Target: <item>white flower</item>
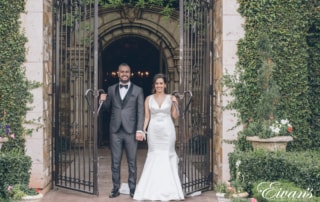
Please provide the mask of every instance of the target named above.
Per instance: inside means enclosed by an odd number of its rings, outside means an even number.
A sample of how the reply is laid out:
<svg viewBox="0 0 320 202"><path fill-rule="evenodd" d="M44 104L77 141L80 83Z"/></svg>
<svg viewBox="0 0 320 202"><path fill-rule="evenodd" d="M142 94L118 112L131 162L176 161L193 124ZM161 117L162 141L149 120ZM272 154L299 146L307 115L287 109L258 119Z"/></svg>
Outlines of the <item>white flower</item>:
<svg viewBox="0 0 320 202"><path fill-rule="evenodd" d="M287 119L283 119L280 121L282 125L290 124L289 123L289 121Z"/></svg>
<svg viewBox="0 0 320 202"><path fill-rule="evenodd" d="M280 128L272 125L273 126L270 126L271 131L274 133L279 134L280 130Z"/></svg>
<svg viewBox="0 0 320 202"><path fill-rule="evenodd" d="M241 162L242 161L238 160L236 162L236 167L238 168L240 166Z"/></svg>

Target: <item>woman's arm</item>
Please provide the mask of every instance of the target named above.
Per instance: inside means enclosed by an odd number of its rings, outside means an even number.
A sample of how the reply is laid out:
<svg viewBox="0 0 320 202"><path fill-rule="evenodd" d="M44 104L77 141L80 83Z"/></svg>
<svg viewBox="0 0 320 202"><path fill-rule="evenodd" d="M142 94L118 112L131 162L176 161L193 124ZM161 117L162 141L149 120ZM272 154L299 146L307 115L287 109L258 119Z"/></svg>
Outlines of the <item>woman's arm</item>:
<svg viewBox="0 0 320 202"><path fill-rule="evenodd" d="M146 130L148 126L150 118L150 114L149 103L150 96L148 96L145 101L144 106L145 110L145 114L144 123L143 129L146 133Z"/></svg>
<svg viewBox="0 0 320 202"><path fill-rule="evenodd" d="M171 108L171 114L174 119L178 118L179 114L178 102L176 97L175 96L171 96L172 105Z"/></svg>
<svg viewBox="0 0 320 202"><path fill-rule="evenodd" d="M149 100L149 96L148 96L145 101L144 104L145 107L144 112L144 120L143 131L141 132L136 133L136 140L140 141L144 141L142 140L146 139L146 129L148 125L150 117L149 107L148 104Z"/></svg>

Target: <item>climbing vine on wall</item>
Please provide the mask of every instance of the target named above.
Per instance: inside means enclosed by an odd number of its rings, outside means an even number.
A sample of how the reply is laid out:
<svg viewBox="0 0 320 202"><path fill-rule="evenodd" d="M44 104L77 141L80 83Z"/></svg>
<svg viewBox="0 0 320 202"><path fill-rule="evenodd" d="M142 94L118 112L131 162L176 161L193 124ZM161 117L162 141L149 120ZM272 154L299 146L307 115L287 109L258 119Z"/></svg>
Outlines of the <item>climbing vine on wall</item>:
<svg viewBox="0 0 320 202"><path fill-rule="evenodd" d="M320 114L319 99L320 93L319 86L320 82L319 77L320 72L319 51L320 44L319 31L319 3L316 1L294 0L289 2L285 1L269 0L238 0L239 4L239 13L244 17L245 21L244 26L245 34L244 38L239 41L237 54L239 59L236 69L236 73L240 82L233 86L232 94L236 99L227 107L235 109L239 112L239 122L245 122L256 115L258 110L255 107L261 92L257 87L257 72L261 65L258 54L257 40L261 34L267 33L270 40L272 60L275 64L273 75L280 88L281 96L281 101L277 106L277 110L279 117L285 117L291 121L294 127L294 134L297 138L289 145L289 149L299 150L309 148L315 148L320 146L320 136L319 132L320 122Z"/></svg>
<svg viewBox="0 0 320 202"><path fill-rule="evenodd" d="M17 150L24 151L24 135L26 132L22 125L24 121L27 110L28 110L27 103L32 101L32 96L29 90L34 87L34 83L27 80L25 76L25 70L23 66L25 59L25 43L28 41L21 31L20 15L25 9L25 0L1 0L0 3L0 65L0 116L2 117L4 112L6 112L6 122L10 124L11 130L15 135L15 141L10 141L3 146L3 150L9 149L14 147Z"/></svg>

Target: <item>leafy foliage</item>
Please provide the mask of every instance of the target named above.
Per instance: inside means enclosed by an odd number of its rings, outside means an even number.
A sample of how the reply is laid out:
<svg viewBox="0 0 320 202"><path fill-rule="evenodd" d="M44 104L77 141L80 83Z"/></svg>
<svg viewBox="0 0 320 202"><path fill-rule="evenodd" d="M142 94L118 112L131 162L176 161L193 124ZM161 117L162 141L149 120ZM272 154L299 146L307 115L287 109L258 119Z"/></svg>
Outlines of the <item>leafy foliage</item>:
<svg viewBox="0 0 320 202"><path fill-rule="evenodd" d="M25 0L19 0L14 1L6 0L0 1L0 13L1 17L0 28L0 79L1 83L0 88L0 113L2 114L6 111L6 122L11 124L10 125L11 130L15 133L16 141L11 141L3 145L2 150L10 150L10 148L19 148L20 150L24 150L24 139L23 137L26 132L22 125L24 121L27 110L28 110L27 103L32 101L32 97L30 90L39 84L27 80L25 76L25 70L22 65L25 60L25 43L28 41L21 31L20 13L24 12Z"/></svg>
<svg viewBox="0 0 320 202"><path fill-rule="evenodd" d="M10 198L14 200L20 200L25 196L29 195L30 196L36 195L38 194L35 189L31 188L30 188L25 184L17 184L12 186L10 185L7 190L8 190Z"/></svg>
<svg viewBox="0 0 320 202"><path fill-rule="evenodd" d="M31 163L31 158L28 156L24 155L20 152L14 151L4 153L0 153L0 180L1 178L0 185L0 198L8 198L10 197L10 193L8 191L8 187L16 184L27 185L29 184L30 173Z"/></svg>
<svg viewBox="0 0 320 202"><path fill-rule="evenodd" d="M1 117L5 117L5 125L9 124L11 132L14 132L14 138L9 138L9 142L5 143L2 147L0 153L0 201L8 201L10 196L8 190L9 185L21 184L26 187L29 183L31 163L31 158L24 153L25 141L24 136L27 132L22 125L25 121L25 116L28 109L27 103L32 101L32 95L29 90L40 85L38 84L27 80L25 76L25 70L22 65L25 60L25 43L28 41L21 31L20 14L24 12L25 4L25 0L17 0L13 1L9 0L2 0L0 3L0 14L1 18L0 25L0 79L1 83L0 88L0 111Z"/></svg>
<svg viewBox="0 0 320 202"><path fill-rule="evenodd" d="M259 42L261 36L267 35L269 40L270 52L268 52L274 65L272 69L272 77L279 87L280 96L280 100L273 105L277 113L277 117L289 119L294 128L296 139L288 145L288 150L303 150L306 148L316 148L320 146L319 121L319 115L320 107L317 103L320 95L317 88L320 81L317 76L320 72L319 49L320 45L319 34L320 16L318 1L311 1L295 0L290 2L269 0L265 1L257 0L248 1L244 0L238 0L239 4L239 12L245 19L244 29L246 34L238 43L238 50L237 54L239 59L234 79L238 81L232 88L232 94L235 99L228 107L237 111L239 118L239 124L248 122L252 117L256 117L259 112L258 103L264 101L260 99L263 92L258 84L259 78L259 70L263 64L259 50L263 48Z"/></svg>
<svg viewBox="0 0 320 202"><path fill-rule="evenodd" d="M227 186L225 182L221 182L223 183L218 183L215 187L215 191L218 193L226 193L227 191Z"/></svg>
<svg viewBox="0 0 320 202"><path fill-rule="evenodd" d="M165 15L169 15L176 9L178 9L179 3L179 1L177 0L100 0L99 3L101 6L108 7L116 7L127 6L144 8L146 7L159 6L163 8L162 13Z"/></svg>

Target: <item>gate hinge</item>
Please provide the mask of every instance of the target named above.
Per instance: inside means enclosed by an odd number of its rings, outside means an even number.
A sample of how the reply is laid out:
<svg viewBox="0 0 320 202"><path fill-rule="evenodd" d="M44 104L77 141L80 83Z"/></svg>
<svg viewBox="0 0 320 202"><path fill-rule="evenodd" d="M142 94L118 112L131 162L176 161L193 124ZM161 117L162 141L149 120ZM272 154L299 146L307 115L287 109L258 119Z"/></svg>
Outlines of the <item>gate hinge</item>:
<svg viewBox="0 0 320 202"><path fill-rule="evenodd" d="M211 185L213 182L213 172L212 171L209 173L208 180L210 183Z"/></svg>
<svg viewBox="0 0 320 202"><path fill-rule="evenodd" d="M55 94L56 90L56 87L54 82L52 85L52 93L48 93L48 96L53 96Z"/></svg>
<svg viewBox="0 0 320 202"><path fill-rule="evenodd" d="M213 9L213 0L208 0L208 3L210 4L208 4L211 10L212 7Z"/></svg>
<svg viewBox="0 0 320 202"><path fill-rule="evenodd" d="M214 85L210 84L209 89L209 93L212 97L214 95L214 91L213 86Z"/></svg>

